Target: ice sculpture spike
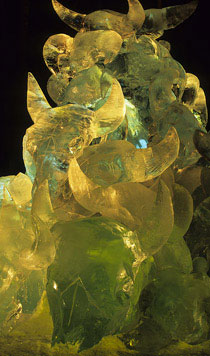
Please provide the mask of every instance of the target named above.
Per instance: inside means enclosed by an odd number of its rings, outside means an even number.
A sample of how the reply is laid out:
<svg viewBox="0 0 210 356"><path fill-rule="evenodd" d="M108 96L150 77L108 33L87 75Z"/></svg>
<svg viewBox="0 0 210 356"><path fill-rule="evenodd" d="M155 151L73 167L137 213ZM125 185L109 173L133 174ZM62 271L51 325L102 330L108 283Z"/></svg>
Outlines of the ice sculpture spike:
<svg viewBox="0 0 210 356"><path fill-rule="evenodd" d="M28 80L27 101L27 105L28 111L34 123L36 123L38 120L42 112L47 111L45 110L51 109L51 107L46 98L39 85L31 72L28 75Z"/></svg>
<svg viewBox="0 0 210 356"><path fill-rule="evenodd" d="M52 0L53 7L56 12L61 19L62 21L75 30L78 31L83 27L86 16L85 14L81 14L66 8L56 0Z"/></svg>
<svg viewBox="0 0 210 356"><path fill-rule="evenodd" d="M114 78L111 92L107 100L103 106L94 112L88 109L86 109L87 112L92 119L92 128L91 133L92 139L103 136L108 134L117 128L122 122L125 116L125 102L123 93L120 85L116 78L115 80ZM29 72L28 83L28 93L27 100L28 110L31 117L35 124L39 119L40 117L44 118L49 122L54 116L58 120L63 117L69 117L71 109L74 107L80 109L78 108L82 108L84 113L85 108L79 105L75 104L68 104L64 106L52 108L49 104L37 82L33 75Z"/></svg>
<svg viewBox="0 0 210 356"><path fill-rule="evenodd" d="M56 12L61 19L63 21L69 26L74 29L78 31L83 28L86 30L113 30L119 33L122 37L126 37L135 32L141 29L145 19L145 15L144 10L141 4L138 0L128 0L129 10L127 14L121 14L113 11L107 10L103 10L95 11L87 15L77 13L67 8L62 5L56 0L52 0L53 7Z"/></svg>
<svg viewBox="0 0 210 356"><path fill-rule="evenodd" d="M198 0L193 0L186 4L166 7L162 9L149 9L145 10L145 14L146 18L140 33L153 33L170 29L175 28L193 14L196 9L198 4Z"/></svg>

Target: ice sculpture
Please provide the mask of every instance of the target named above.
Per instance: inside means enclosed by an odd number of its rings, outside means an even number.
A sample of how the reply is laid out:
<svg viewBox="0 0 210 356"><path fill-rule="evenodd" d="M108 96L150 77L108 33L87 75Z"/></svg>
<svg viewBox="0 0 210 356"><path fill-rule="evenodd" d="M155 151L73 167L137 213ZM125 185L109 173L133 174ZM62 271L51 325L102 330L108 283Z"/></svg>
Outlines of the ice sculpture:
<svg viewBox="0 0 210 356"><path fill-rule="evenodd" d="M43 49L44 60L51 73L47 85L48 93L55 103L54 108L50 105L33 75L29 72L27 103L33 125L28 128L23 139L23 155L26 173L0 178L0 223L1 239L0 262L0 355L75 355L78 351L85 355L180 355L180 349L186 349L182 355L207 353L210 348L210 280L209 276L210 248L209 234L210 226L210 135L206 132L207 114L205 95L196 76L187 72L170 54L170 44L159 39L165 30L176 27L195 11L198 2L194 0L184 5L144 10L139 0L128 0L129 10L127 15L108 10L101 10L85 15L66 8L56 0L52 0L53 7L63 21L78 32L73 39L67 34L52 35L46 42Z"/></svg>

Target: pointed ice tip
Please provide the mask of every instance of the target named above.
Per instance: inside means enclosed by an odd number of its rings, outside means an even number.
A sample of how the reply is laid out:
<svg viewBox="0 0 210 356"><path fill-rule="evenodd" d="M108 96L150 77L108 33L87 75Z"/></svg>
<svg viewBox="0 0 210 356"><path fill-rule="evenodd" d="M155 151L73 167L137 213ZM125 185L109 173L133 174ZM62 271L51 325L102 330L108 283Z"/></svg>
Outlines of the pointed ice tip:
<svg viewBox="0 0 210 356"><path fill-rule="evenodd" d="M35 79L32 73L30 72L28 72L28 81L32 79Z"/></svg>
<svg viewBox="0 0 210 356"><path fill-rule="evenodd" d="M183 22L192 15L195 11L198 5L199 0L194 0L182 5L173 6L165 8L166 12L167 25L168 29L173 28L177 26Z"/></svg>
<svg viewBox="0 0 210 356"><path fill-rule="evenodd" d="M28 72L28 90L33 91L35 87L36 88L39 88L41 90L39 87L39 85L33 74L30 72Z"/></svg>
<svg viewBox="0 0 210 356"><path fill-rule="evenodd" d="M56 12L57 8L60 8L58 7L62 8L63 4L62 6L57 0L52 0L52 4L54 9L55 9Z"/></svg>
<svg viewBox="0 0 210 356"><path fill-rule="evenodd" d="M28 87L32 85L32 83L36 82L36 80L32 73L30 72L28 72Z"/></svg>
<svg viewBox="0 0 210 356"><path fill-rule="evenodd" d="M56 0L52 0L52 4L55 11L62 21L75 30L78 31L83 27L83 23L86 16L85 14L81 14L71 10L65 7Z"/></svg>
<svg viewBox="0 0 210 356"><path fill-rule="evenodd" d="M200 0L193 0L187 4L191 5L193 10L195 11L197 8L199 1Z"/></svg>
<svg viewBox="0 0 210 356"><path fill-rule="evenodd" d="M35 78L31 72L29 72L28 75L28 79L27 100L27 105L28 111L34 123L36 123L40 117L40 113L46 110L47 109L51 109L51 107L48 102L39 85Z"/></svg>
<svg viewBox="0 0 210 356"><path fill-rule="evenodd" d="M133 23L134 27L139 30L142 26L145 20L145 13L140 1L138 0L128 0L129 10L127 16L129 20Z"/></svg>
<svg viewBox="0 0 210 356"><path fill-rule="evenodd" d="M191 16L195 11L198 5L199 0L193 0L185 4L166 7L159 9L149 9L145 10L146 18L142 29L137 35L141 34L148 33L152 34L153 33L158 35L158 32L160 34L159 38L163 33L163 31L175 28Z"/></svg>

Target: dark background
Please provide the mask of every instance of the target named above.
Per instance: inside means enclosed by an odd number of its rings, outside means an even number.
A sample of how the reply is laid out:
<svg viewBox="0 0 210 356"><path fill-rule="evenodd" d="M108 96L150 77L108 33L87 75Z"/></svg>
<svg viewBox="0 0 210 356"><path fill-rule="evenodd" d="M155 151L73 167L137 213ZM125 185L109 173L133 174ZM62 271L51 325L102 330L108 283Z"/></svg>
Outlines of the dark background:
<svg viewBox="0 0 210 356"><path fill-rule="evenodd" d="M58 33L65 33L73 36L77 34L61 21L52 8L51 0L1 0L0 7L1 13L0 30L1 50L1 72L0 95L1 102L0 117L1 122L0 129L0 176L16 174L20 171L24 172L24 167L22 159L22 138L26 130L32 123L26 108L26 96L27 72L32 71L46 95L46 84L50 74L42 58L42 49L45 42L50 35ZM193 73L200 79L201 85L206 92L208 107L210 107L210 94L209 31L210 21L209 19L208 0L200 0L197 11L184 23L175 29L165 32L163 39L169 40L172 46L171 55L181 63L187 72ZM106 8L121 12L127 13L127 0L112 1L108 0L59 0L62 4L82 13L88 13L100 9ZM162 2L162 7L187 3L187 0L141 0L144 9L156 7Z"/></svg>

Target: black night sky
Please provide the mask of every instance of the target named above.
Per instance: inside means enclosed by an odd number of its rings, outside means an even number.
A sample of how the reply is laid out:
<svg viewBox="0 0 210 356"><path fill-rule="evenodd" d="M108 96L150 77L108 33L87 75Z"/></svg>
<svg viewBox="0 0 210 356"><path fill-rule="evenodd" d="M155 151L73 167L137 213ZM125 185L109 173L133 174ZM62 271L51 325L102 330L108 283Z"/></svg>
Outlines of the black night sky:
<svg viewBox="0 0 210 356"><path fill-rule="evenodd" d="M22 138L26 130L32 123L26 108L26 94L27 76L28 70L33 73L46 95L46 84L50 74L42 59L42 47L49 36L58 33L65 33L75 37L76 32L72 30L59 19L52 7L51 0L1 0L0 6L1 14L1 57L1 74L0 97L1 101L0 152L0 176L16 174L20 171L24 172L24 167L22 159ZM208 1L201 0L196 13L184 23L175 29L167 31L162 38L171 42L172 48L172 56L182 64L186 71L195 74L200 79L201 87L205 90L208 105L210 109L210 70L209 55L210 51L209 30L210 23L209 18ZM127 0L95 0L91 1L83 0L59 0L62 4L82 13L88 13L100 9L106 8L120 12L127 13ZM187 3L187 0L141 0L144 9L158 7L158 3L162 2L162 7Z"/></svg>

